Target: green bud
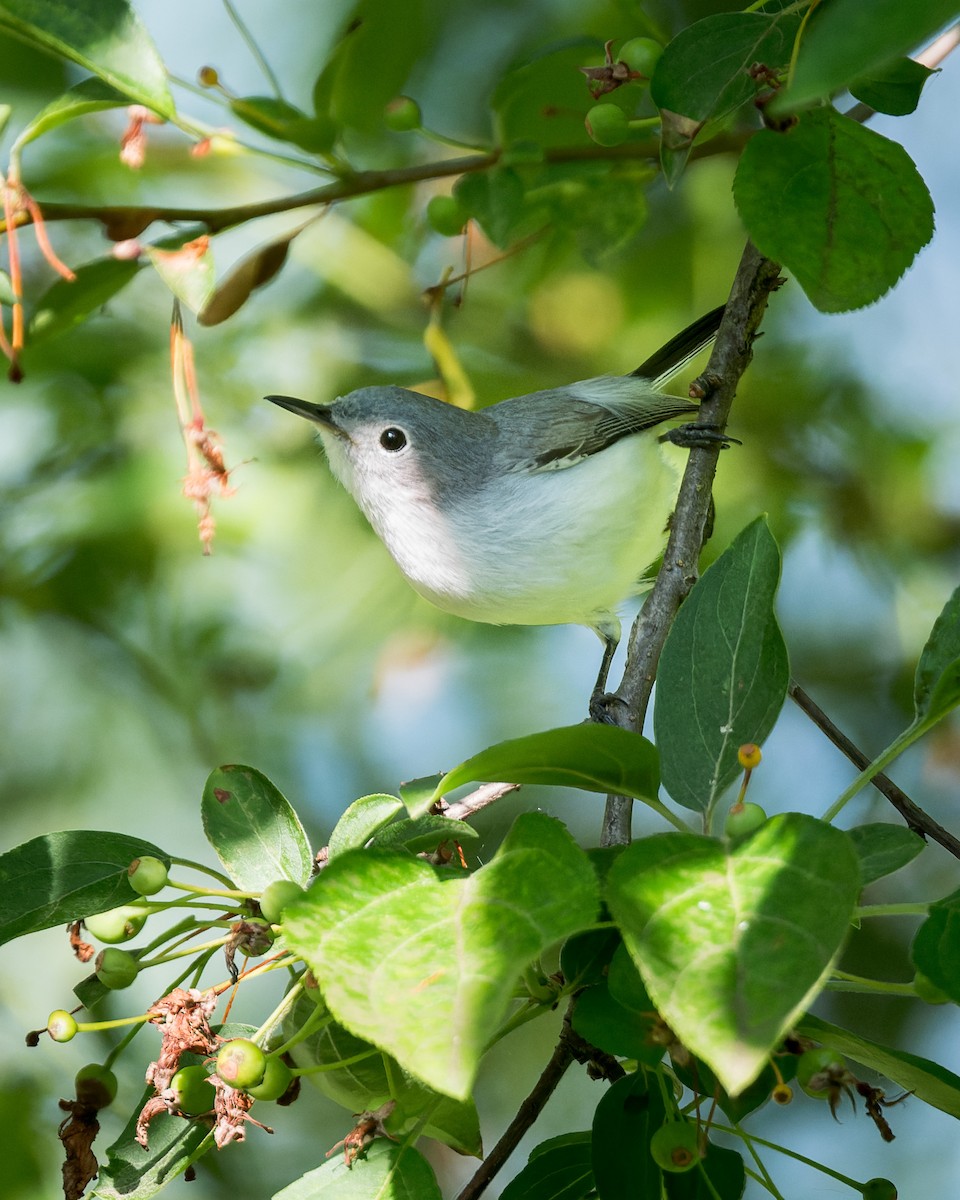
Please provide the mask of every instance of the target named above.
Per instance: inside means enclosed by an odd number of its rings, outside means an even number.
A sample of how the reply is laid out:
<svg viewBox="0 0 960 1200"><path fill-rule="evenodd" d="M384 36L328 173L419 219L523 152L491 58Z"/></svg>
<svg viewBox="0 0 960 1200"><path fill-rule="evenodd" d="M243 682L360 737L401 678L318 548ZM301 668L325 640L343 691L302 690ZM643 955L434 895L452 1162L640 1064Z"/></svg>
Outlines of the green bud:
<svg viewBox="0 0 960 1200"><path fill-rule="evenodd" d="M725 834L731 838L742 838L758 829L767 819L767 815L762 807L753 803L744 803L732 807L726 818L725 827Z"/></svg>
<svg viewBox="0 0 960 1200"><path fill-rule="evenodd" d="M624 62L631 70L638 73L648 79L652 76L654 70L663 52L662 46L652 39L644 37L637 37L625 42L621 47L617 56L618 61Z"/></svg>
<svg viewBox="0 0 960 1200"><path fill-rule="evenodd" d="M280 1098L287 1090L293 1077L292 1071L280 1057L275 1055L268 1057L262 1079L259 1083L244 1089L249 1095L258 1100L267 1101L274 1101Z"/></svg>
<svg viewBox="0 0 960 1200"><path fill-rule="evenodd" d="M394 98L384 108L384 121L388 128L397 132L406 132L418 129L422 123L422 117L420 108L417 102L410 97L401 95Z"/></svg>
<svg viewBox="0 0 960 1200"><path fill-rule="evenodd" d="M131 986L139 972L139 964L136 957L127 951L113 947L108 947L100 952L95 961L95 974L102 985L111 990L121 990Z"/></svg>
<svg viewBox="0 0 960 1200"><path fill-rule="evenodd" d="M426 211L427 220L430 225L438 234L449 237L460 236L468 219L468 215L455 196L447 195L436 195L429 200Z"/></svg>
<svg viewBox="0 0 960 1200"><path fill-rule="evenodd" d="M695 1123L685 1120L667 1121L656 1131L651 1139L650 1146L651 1155L656 1163L662 1170L673 1173L681 1173L691 1170L701 1158L698 1127Z"/></svg>
<svg viewBox="0 0 960 1200"><path fill-rule="evenodd" d="M172 1078L170 1087L174 1094L177 1108L186 1115L199 1115L213 1110L216 1093L215 1087L208 1081L209 1068L202 1064L196 1064L180 1068Z"/></svg>

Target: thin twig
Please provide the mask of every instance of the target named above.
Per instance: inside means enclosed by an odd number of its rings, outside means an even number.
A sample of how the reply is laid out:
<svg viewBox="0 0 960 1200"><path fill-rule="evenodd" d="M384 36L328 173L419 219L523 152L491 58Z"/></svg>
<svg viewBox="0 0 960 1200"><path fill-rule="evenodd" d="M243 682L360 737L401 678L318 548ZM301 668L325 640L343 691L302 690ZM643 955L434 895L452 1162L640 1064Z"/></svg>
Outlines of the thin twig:
<svg viewBox="0 0 960 1200"><path fill-rule="evenodd" d="M638 731L642 728L663 644L678 608L698 577L697 564L710 511L712 486L720 450L713 446L693 448L689 455L660 573L630 633L626 669L617 695L624 703L608 707L611 719L622 727ZM704 398L697 421L724 430L737 386L752 357L752 347L770 294L779 284L779 267L748 243L741 259L711 357L700 383ZM601 845L627 844L631 836L632 801L625 796L609 795L601 835Z"/></svg>
<svg viewBox="0 0 960 1200"><path fill-rule="evenodd" d="M960 841L921 809L895 784L884 773L879 773L870 781L900 814L909 828L923 838L929 837L956 857L960 858ZM788 693L798 706L859 771L864 770L871 761L832 721L795 680L791 680Z"/></svg>

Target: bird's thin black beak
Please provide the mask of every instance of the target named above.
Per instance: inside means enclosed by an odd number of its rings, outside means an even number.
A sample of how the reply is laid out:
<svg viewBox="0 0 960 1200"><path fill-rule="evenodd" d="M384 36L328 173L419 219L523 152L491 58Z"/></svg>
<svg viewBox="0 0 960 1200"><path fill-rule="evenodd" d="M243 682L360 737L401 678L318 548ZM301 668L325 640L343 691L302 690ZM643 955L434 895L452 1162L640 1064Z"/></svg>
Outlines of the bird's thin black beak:
<svg viewBox="0 0 960 1200"><path fill-rule="evenodd" d="M297 398L280 395L267 395L265 399L295 414L306 418L320 425L337 435L343 435L343 431L333 417L332 407L328 405L318 405Z"/></svg>

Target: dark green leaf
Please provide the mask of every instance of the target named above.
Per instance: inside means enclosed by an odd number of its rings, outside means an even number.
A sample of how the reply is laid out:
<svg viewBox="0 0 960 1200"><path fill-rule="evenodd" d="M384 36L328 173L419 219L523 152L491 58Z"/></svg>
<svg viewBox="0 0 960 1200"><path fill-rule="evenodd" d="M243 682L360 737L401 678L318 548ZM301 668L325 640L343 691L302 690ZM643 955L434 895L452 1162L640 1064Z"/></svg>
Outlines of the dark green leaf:
<svg viewBox="0 0 960 1200"><path fill-rule="evenodd" d="M644 1072L640 1071L616 1081L602 1097L595 1112L593 1124L593 1165L597 1194L600 1200L622 1200L626 1197L659 1197L662 1174L651 1156L649 1146L651 1137L664 1121L665 1109L658 1088L648 1089Z"/></svg>
<svg viewBox="0 0 960 1200"><path fill-rule="evenodd" d="M494 245L504 248L519 237L532 231L537 221L525 208L525 190L519 175L512 168L499 168L494 170L467 174L461 177L452 192L467 214L476 220Z"/></svg>
<svg viewBox="0 0 960 1200"><path fill-rule="evenodd" d="M861 883L865 886L904 867L923 851L925 843L920 836L903 826L886 823L872 823L853 828L848 832L860 861Z"/></svg>
<svg viewBox="0 0 960 1200"><path fill-rule="evenodd" d="M706 1155L696 1168L684 1173L664 1172L664 1184L667 1200L739 1200L745 1189L746 1177L742 1155L733 1150L708 1143Z"/></svg>
<svg viewBox="0 0 960 1200"><path fill-rule="evenodd" d="M573 987L600 983L605 977L614 951L621 945L619 935L615 930L601 929L574 935L565 942L560 952L560 970L566 984Z"/></svg>
<svg viewBox="0 0 960 1200"><path fill-rule="evenodd" d="M796 1025L796 1034L809 1038L835 1049L855 1061L876 1071L932 1106L960 1119L960 1077L936 1063L915 1055L887 1047L808 1014Z"/></svg>
<svg viewBox="0 0 960 1200"><path fill-rule="evenodd" d="M656 1066L664 1056L665 1047L651 1039L650 1033L657 1019L651 1006L645 1018L625 1008L613 999L607 986L602 983L587 988L578 996L572 1019L573 1028L590 1044L612 1055L632 1059L651 1067Z"/></svg>
<svg viewBox="0 0 960 1200"><path fill-rule="evenodd" d="M497 117L498 132L503 144L531 143L541 146L584 144L587 139L584 123L585 116L594 101L578 68L592 57L603 57L600 39L582 37L548 47L506 73L498 83L491 103Z"/></svg>
<svg viewBox="0 0 960 1200"><path fill-rule="evenodd" d="M927 917L917 931L911 949L911 956L915 967L956 1003L960 1004L960 892L956 892L931 906Z"/></svg>
<svg viewBox="0 0 960 1200"><path fill-rule="evenodd" d="M653 746L639 735L608 725L582 724L542 732L500 743L480 752L443 776L434 791L434 799L466 783L477 781L493 781L573 787L602 793L613 792L648 800L656 797L658 784L657 753Z"/></svg>
<svg viewBox="0 0 960 1200"><path fill-rule="evenodd" d="M610 994L620 1005L637 1014L648 1014L654 1010L654 1006L626 946L621 943L613 955L607 977Z"/></svg>
<svg viewBox="0 0 960 1200"><path fill-rule="evenodd" d="M28 339L32 343L72 328L100 309L115 295L132 280L142 266L137 260L120 260L110 257L85 264L77 269L73 281L58 279L39 300L29 324Z"/></svg>
<svg viewBox="0 0 960 1200"><path fill-rule="evenodd" d="M419 1152L410 1146L393 1142L385 1138L378 1138L350 1166L340 1153L275 1194L273 1200L420 1200L443 1200L432 1168Z"/></svg>
<svg viewBox="0 0 960 1200"><path fill-rule="evenodd" d="M853 81L849 89L854 97L877 111L896 116L908 115L916 110L924 84L936 72L910 58L900 58L881 66Z"/></svg>
<svg viewBox="0 0 960 1200"><path fill-rule="evenodd" d="M175 107L168 88L166 70L153 43L132 6L125 0L72 0L68 5L59 0L0 0L0 30L78 63L130 98L168 118L175 116Z"/></svg>
<svg viewBox="0 0 960 1200"><path fill-rule="evenodd" d="M960 703L960 587L951 595L936 621L918 662L914 686L916 721L931 724Z"/></svg>
<svg viewBox="0 0 960 1200"><path fill-rule="evenodd" d="M230 876L241 890L259 891L275 880L287 878L305 887L311 875L313 860L308 840L297 815L286 799L266 777L253 768L240 765L226 765L213 771L206 781L201 806L204 832Z"/></svg>
<svg viewBox="0 0 960 1200"><path fill-rule="evenodd" d="M317 878L308 892L284 911L286 941L311 967L330 1009L345 1027L392 1054L406 1070L438 1092L460 1099L468 1097L481 1055L508 1008L517 974L550 945L595 922L598 902L596 878L587 858L560 823L540 813L521 814L493 860L467 878L440 873L420 859L386 851L350 851L337 856Z"/></svg>
<svg viewBox="0 0 960 1200"><path fill-rule="evenodd" d="M328 117L312 117L282 99L268 96L234 97L230 101L231 111L248 125L275 139L292 143L309 152L323 154L330 150L335 139L335 127Z"/></svg>
<svg viewBox="0 0 960 1200"><path fill-rule="evenodd" d="M780 553L763 517L744 529L695 586L675 619L663 651L658 676L654 721L664 786L676 802L698 811L709 810L741 770L737 756L741 744L763 742L772 728L785 698L789 677L786 648L773 610L780 570Z"/></svg>
<svg viewBox="0 0 960 1200"><path fill-rule="evenodd" d="M703 836L670 833L647 838L628 847L614 865L607 880L607 902L655 1005L680 1042L709 1065L730 1094L736 1096L757 1078L772 1050L819 991L843 945L860 888L857 858L847 836L833 827L801 813L771 817L755 834L731 847Z"/></svg>
<svg viewBox="0 0 960 1200"><path fill-rule="evenodd" d="M787 1083L795 1074L796 1056L778 1054L776 1060L778 1075L770 1065L766 1066L754 1082L736 1097L731 1097L722 1086L709 1066L700 1059L692 1059L684 1064L674 1061L673 1069L679 1079L688 1087L716 1101L718 1107L733 1121L740 1122L769 1101L774 1088L782 1078Z"/></svg>
<svg viewBox="0 0 960 1200"><path fill-rule="evenodd" d="M442 843L467 845L479 841L480 835L471 825L436 814L426 814L417 818L409 818L393 822L373 836L372 844L379 848L403 848L414 854L435 851Z"/></svg>
<svg viewBox="0 0 960 1200"><path fill-rule="evenodd" d="M594 1194L594 1186L592 1166L591 1133L587 1131L561 1135L539 1145L531 1151L528 1163L501 1193L501 1200L581 1200Z"/></svg>
<svg viewBox="0 0 960 1200"><path fill-rule="evenodd" d="M735 202L752 238L763 253L782 263L797 279L813 304L824 312L844 311L869 304L884 295L898 280L933 233L933 205L927 189L905 149L828 107L804 113L798 123L783 133L764 130L750 140L741 158L734 184Z"/></svg>
<svg viewBox="0 0 960 1200"><path fill-rule="evenodd" d="M802 40L795 70L790 85L772 107L775 112L783 112L833 94L869 72L914 49L958 16L957 0L862 0L833 0L819 6L813 14Z"/></svg>
<svg viewBox="0 0 960 1200"><path fill-rule="evenodd" d="M346 850L363 847L376 832L388 824L404 806L399 798L384 794L373 794L354 801L341 816L331 834L328 847L328 857L332 858ZM435 780L431 782L431 795Z"/></svg>
<svg viewBox="0 0 960 1200"><path fill-rule="evenodd" d="M103 1200L148 1200L176 1178L213 1146L213 1136L206 1122L164 1114L157 1117L149 1124L149 1148L142 1147L135 1139L136 1122L144 1103L155 1094L151 1087L143 1094L119 1136L107 1151L107 1161L101 1165L95 1194Z"/></svg>
<svg viewBox="0 0 960 1200"><path fill-rule="evenodd" d="M128 881L127 868L134 858L145 855L157 857L169 865L170 857L151 843L119 833L82 830L42 835L18 846L0 856L0 944L19 936L73 921L138 900Z"/></svg>

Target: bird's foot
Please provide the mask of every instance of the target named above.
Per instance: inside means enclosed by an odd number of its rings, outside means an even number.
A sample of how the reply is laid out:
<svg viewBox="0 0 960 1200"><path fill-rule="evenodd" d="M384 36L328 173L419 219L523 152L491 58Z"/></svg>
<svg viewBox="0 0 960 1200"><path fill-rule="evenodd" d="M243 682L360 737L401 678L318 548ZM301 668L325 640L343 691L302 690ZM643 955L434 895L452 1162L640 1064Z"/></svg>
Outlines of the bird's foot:
<svg viewBox="0 0 960 1200"><path fill-rule="evenodd" d="M671 430L661 436L659 441L667 441L682 448L708 448L716 446L723 449L742 444L739 440L728 435L716 426L694 423L689 423Z"/></svg>
<svg viewBox="0 0 960 1200"><path fill-rule="evenodd" d="M610 693L597 689L592 693L589 703L589 718L591 722L599 724L614 725L620 724L614 715L614 709L627 707L626 702L620 697L614 693Z"/></svg>

